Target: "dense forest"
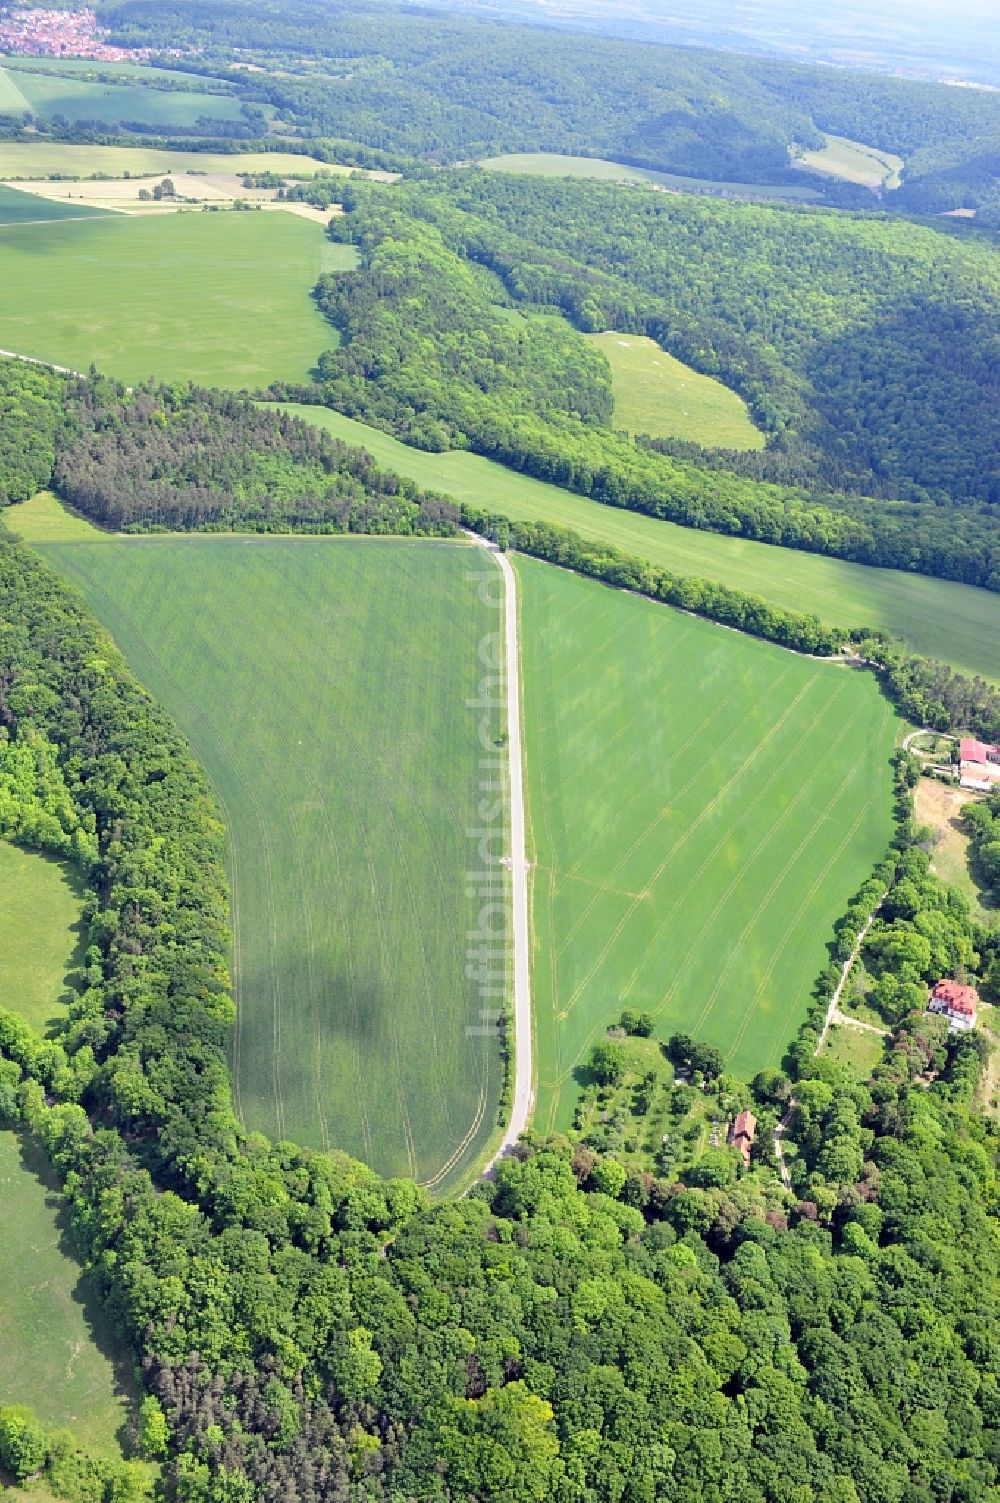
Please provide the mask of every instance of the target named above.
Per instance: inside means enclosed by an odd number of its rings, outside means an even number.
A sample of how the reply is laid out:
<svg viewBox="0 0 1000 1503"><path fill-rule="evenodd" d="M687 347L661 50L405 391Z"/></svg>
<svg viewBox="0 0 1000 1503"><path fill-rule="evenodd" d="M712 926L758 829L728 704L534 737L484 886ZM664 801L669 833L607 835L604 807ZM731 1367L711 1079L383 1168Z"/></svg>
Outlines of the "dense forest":
<svg viewBox="0 0 1000 1503"><path fill-rule="evenodd" d="M992 247L953 243L914 226L853 216L784 210L470 171L386 188L352 180L338 189L348 212L331 221L331 235L353 239L363 254L357 271L321 278L315 296L344 338L318 361L319 386L271 392L329 404L428 449L470 447L512 467L603 501L691 525L997 588L1000 490L996 296L1000 275ZM765 455L704 454L696 446L633 440L613 430L610 369L580 333L607 327L650 334L672 353L740 390L771 439Z"/></svg>
<svg viewBox="0 0 1000 1503"><path fill-rule="evenodd" d="M368 452L345 445L315 427L231 393L150 382L132 389L93 373L87 379L74 379L18 361L0 361L0 389L6 396L4 429L0 442L0 505L19 501L52 484L66 501L100 526L116 531L207 530L343 532L452 535L459 510L444 498L429 496L407 479L379 470Z"/></svg>
<svg viewBox="0 0 1000 1503"><path fill-rule="evenodd" d="M739 1503L988 1503L1000 1477L1000 1241L988 1208L995 1194L996 1133L972 1108L981 1061L976 1039L951 1037L923 1014L902 1022L889 1061L864 1085L803 1049L792 1057L798 1185L788 1197L755 1171L708 1186L617 1172L614 1161L561 1139L531 1139L466 1200L429 1209L413 1184L384 1181L351 1160L242 1135L233 1116L223 1047L232 1015L225 959L228 941L222 829L210 791L182 741L72 594L26 549L0 543L0 723L8 743L47 746L79 826L90 831L87 978L60 1036L41 1043L10 1013L0 1013L0 1112L40 1138L65 1181L75 1234L117 1321L135 1342L150 1393L141 1416L145 1450L163 1461L169 1495L189 1503L408 1498L473 1503L597 1500ZM8 791L26 807L44 796L22 767ZM764 1113L784 1089L773 1073L754 1084Z"/></svg>
<svg viewBox="0 0 1000 1503"><path fill-rule="evenodd" d="M118 41L168 49L181 44L199 51L198 67L228 71L235 48L276 69L281 75L253 84L260 95L305 131L348 137L395 153L450 163L507 151L541 150L580 153L708 179L772 182L788 178L791 151L822 145L824 132L847 136L914 159L898 206L927 213L979 203L987 213L996 209L1000 111L991 94L693 48L660 46L581 35L573 36L466 16L349 0L321 7L311 0L205 6L188 1L108 0L98 10ZM870 194L847 191L852 201L872 201Z"/></svg>

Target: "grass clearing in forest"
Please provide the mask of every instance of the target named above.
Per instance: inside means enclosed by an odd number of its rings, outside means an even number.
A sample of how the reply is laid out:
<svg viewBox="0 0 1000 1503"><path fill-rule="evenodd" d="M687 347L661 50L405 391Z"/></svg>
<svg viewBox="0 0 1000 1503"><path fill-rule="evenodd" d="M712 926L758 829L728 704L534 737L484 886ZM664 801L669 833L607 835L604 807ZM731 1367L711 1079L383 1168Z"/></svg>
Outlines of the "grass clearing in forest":
<svg viewBox="0 0 1000 1503"><path fill-rule="evenodd" d="M943 660L960 671L1000 681L1000 595L966 585L895 570L877 569L823 556L691 528L603 504L521 474L482 457L463 451L427 454L377 429L321 407L281 404L304 419L327 429L343 441L367 448L381 465L467 504L495 508L513 519L553 522L681 574L704 577L761 596L783 608L813 612L826 623L846 627L870 624L901 638L915 651Z"/></svg>
<svg viewBox="0 0 1000 1503"><path fill-rule="evenodd" d="M987 908L988 894L974 881L969 864L970 841L961 818L961 810L970 803L980 801L971 791L943 783L934 778L920 777L914 789L914 817L916 826L928 828L932 833L931 843L927 847L932 870L944 882L962 892L970 903L974 914L981 922L989 922L996 917L995 912Z"/></svg>
<svg viewBox="0 0 1000 1503"><path fill-rule="evenodd" d="M605 159L542 152L507 153L480 161L479 165L485 169L548 177L574 177L616 182L630 185L643 184L679 192L684 191L758 200L786 200L808 202L823 197L819 192L800 185L774 185L705 179L628 166Z"/></svg>
<svg viewBox="0 0 1000 1503"><path fill-rule="evenodd" d="M234 904L233 971L239 1018L232 1059L237 1108L249 1128L312 1145L340 1147L387 1173L412 1175L441 1189L454 1185L482 1151L496 1126L501 1073L497 1026L484 1021L478 981L466 975L467 934L477 926L482 901L466 877L482 866L469 833L481 825L480 711L471 708L485 670L480 645L502 626L498 611L477 599L478 577L498 572L489 554L466 543L383 539L174 536L40 545L40 553L82 591L148 688L176 719L217 789L226 814ZM498 709L486 729L501 737L504 714Z"/></svg>
<svg viewBox="0 0 1000 1503"><path fill-rule="evenodd" d="M720 382L697 372L666 352L653 340L644 336L607 332L584 336L602 352L610 364L614 397L614 424L630 433L692 441L707 446L738 450L763 449L765 442L764 434L756 427L742 398Z"/></svg>
<svg viewBox="0 0 1000 1503"><path fill-rule="evenodd" d="M45 1426L70 1428L84 1446L100 1454L115 1456L134 1401L131 1355L119 1340L98 1299L96 1284L81 1267L58 1185L41 1150L28 1138L2 1129L0 1141L0 1405L25 1404L35 1411Z"/></svg>
<svg viewBox="0 0 1000 1503"><path fill-rule="evenodd" d="M104 372L131 383L155 377L239 388L266 384L272 380L304 380L320 352L330 344L330 326L309 298L322 266L324 239L321 227L287 213L205 213L195 211L154 218L107 216L83 222L12 226L0 234L0 347L82 371L94 363Z"/></svg>
<svg viewBox="0 0 1000 1503"><path fill-rule="evenodd" d="M797 164L810 170L873 189L883 187L890 190L898 187L904 162L902 157L846 138L827 134L825 148L804 152Z"/></svg>
<svg viewBox="0 0 1000 1503"><path fill-rule="evenodd" d="M82 915L83 889L72 867L51 857L0 841L0 1007L17 1014L39 1035L44 1035L65 1010L60 1001L69 972L82 962L83 940Z"/></svg>
<svg viewBox="0 0 1000 1503"><path fill-rule="evenodd" d="M533 891L533 978L538 1064L536 1125L541 1131L568 1126L578 1091L576 1073L624 1007L653 1013L657 1037L682 1030L721 1048L730 1070L744 1077L778 1062L805 1014L833 924L891 838L891 768L897 718L869 675L842 665L813 661L530 559L515 560L521 592L525 725Z"/></svg>
<svg viewBox="0 0 1000 1503"><path fill-rule="evenodd" d="M829 1029L820 1054L820 1058L845 1067L859 1080L867 1080L876 1066L882 1061L885 1053L885 1037L869 1030L845 1024L834 1024Z"/></svg>

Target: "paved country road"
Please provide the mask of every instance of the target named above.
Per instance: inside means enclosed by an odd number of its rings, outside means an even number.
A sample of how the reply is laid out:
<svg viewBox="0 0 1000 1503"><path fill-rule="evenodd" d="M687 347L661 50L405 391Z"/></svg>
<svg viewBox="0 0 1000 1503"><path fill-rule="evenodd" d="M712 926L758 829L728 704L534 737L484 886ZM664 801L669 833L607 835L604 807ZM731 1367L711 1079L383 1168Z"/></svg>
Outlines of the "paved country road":
<svg viewBox="0 0 1000 1503"><path fill-rule="evenodd" d="M510 791L510 842L509 863L512 881L513 956L513 1043L515 1067L512 1104L509 1122L499 1146L482 1173L488 1176L499 1159L509 1152L529 1123L534 1102L533 1057L529 933L528 866L526 857L517 593L516 577L507 556L495 545L477 538L495 557L504 579L508 748Z"/></svg>

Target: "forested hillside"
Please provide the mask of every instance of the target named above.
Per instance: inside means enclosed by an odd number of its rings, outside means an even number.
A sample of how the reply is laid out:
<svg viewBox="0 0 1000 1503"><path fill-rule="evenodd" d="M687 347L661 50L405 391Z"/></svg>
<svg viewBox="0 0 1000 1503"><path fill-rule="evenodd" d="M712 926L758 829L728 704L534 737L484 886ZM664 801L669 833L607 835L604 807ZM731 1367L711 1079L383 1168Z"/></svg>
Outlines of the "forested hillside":
<svg viewBox="0 0 1000 1503"><path fill-rule="evenodd" d="M97 837L85 856L93 884L85 988L57 1039L41 1044L9 1013L0 1014L0 1112L39 1136L65 1178L75 1233L118 1321L135 1343L152 1396L143 1406L143 1444L164 1461L169 1495L194 1503L412 1498L467 1503L677 1499L681 1503L932 1503L942 1497L989 1503L1000 1475L998 1239L994 1218L996 1134L971 1108L980 1067L980 1046L919 1015L902 1025L890 1062L865 1085L799 1051L801 1108L791 1127L800 1147L803 1198L786 1197L766 1172L707 1188L636 1173L560 1139L530 1142L466 1200L428 1211L414 1185L385 1181L345 1158L243 1136L232 1114L223 1048L230 1021L222 829L208 787L176 733L72 594L24 549L0 544L0 708L5 738L50 748L79 825ZM789 1084L772 1074L758 1083L762 1114ZM24 780L6 790L28 815L40 794ZM43 1438L32 1464L47 1465Z"/></svg>
<svg viewBox="0 0 1000 1503"><path fill-rule="evenodd" d="M718 530L995 587L1000 493L997 340L1000 261L989 245L963 245L895 221L665 196L647 191L467 171L385 189L351 182L338 189L348 213L331 221L331 235L354 240L363 253L358 271L320 279L317 300L344 338L318 362L324 401L428 448L468 447L603 501ZM611 430L610 370L579 333L603 328L649 334L675 355L741 391L771 441L765 454L702 456L693 445L635 443Z"/></svg>
<svg viewBox="0 0 1000 1503"><path fill-rule="evenodd" d="M823 130L905 155L934 149L914 164L914 185L903 197L911 208L933 211L973 203L992 204L1000 130L1000 106L994 96L901 80L801 67L729 53L566 35L474 18L355 3L230 4L209 8L184 0L160 6L148 0L107 0L98 11L123 43L198 49L206 67L229 65L236 47L260 60L280 61L281 77L253 81L257 93L302 127L400 153L449 163L519 149L577 152L697 177L765 182L786 176L791 150L821 146ZM843 201L872 201L867 192L829 190Z"/></svg>

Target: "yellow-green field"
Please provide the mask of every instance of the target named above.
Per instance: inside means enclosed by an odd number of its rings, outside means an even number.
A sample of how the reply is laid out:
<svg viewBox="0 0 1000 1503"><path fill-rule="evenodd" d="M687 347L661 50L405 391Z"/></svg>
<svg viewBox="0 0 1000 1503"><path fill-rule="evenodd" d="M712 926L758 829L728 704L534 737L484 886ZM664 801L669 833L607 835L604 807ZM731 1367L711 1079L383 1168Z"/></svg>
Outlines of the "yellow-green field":
<svg viewBox="0 0 1000 1503"><path fill-rule="evenodd" d="M822 197L818 192L800 185L767 185L705 179L628 166L604 159L543 152L502 154L482 161L478 165L490 170L550 177L579 177L630 184L645 184L675 191L703 192L739 198L808 201Z"/></svg>
<svg viewBox="0 0 1000 1503"><path fill-rule="evenodd" d="M408 476L419 484L475 506L492 507L514 519L551 521L682 574L700 576L760 595L782 607L815 612L825 623L847 627L868 623L900 637L915 651L942 659L962 671L1000 680L1000 595L956 583L898 571L872 568L826 557L684 527L627 510L613 508L518 473L469 452L428 453L408 446L382 431L323 408L291 405L287 408L348 442L368 449L383 467Z"/></svg>
<svg viewBox="0 0 1000 1503"><path fill-rule="evenodd" d="M654 340L643 336L607 332L584 336L604 354L611 368L615 424L632 434L676 438L727 449L762 449L765 442L764 435L757 429L742 398L720 382L695 371L663 350Z"/></svg>
<svg viewBox="0 0 1000 1503"><path fill-rule="evenodd" d="M161 218L99 217L88 221L9 226L0 237L0 348L85 371L93 362L104 372L131 383L150 377L240 388L262 386L273 380L305 381L320 352L331 345L331 328L308 295L322 270L325 239L321 226L287 213L205 213L194 211Z"/></svg>
<svg viewBox="0 0 1000 1503"><path fill-rule="evenodd" d="M889 189L898 188L904 163L901 157L847 138L827 134L824 149L804 152L797 164L811 170L874 189L883 186Z"/></svg>
<svg viewBox="0 0 1000 1503"><path fill-rule="evenodd" d="M346 173L354 169L324 163L312 157L285 152L213 153L154 148L84 145L45 142L18 143L0 142L0 180L44 178L53 174L85 178L98 173L114 177L176 172L231 173L252 173L270 171L284 175L308 177L319 173Z"/></svg>
<svg viewBox="0 0 1000 1503"><path fill-rule="evenodd" d="M249 1128L312 1145L345 1149L386 1173L411 1175L435 1190L452 1188L468 1176L496 1129L501 1077L498 1027L466 955L482 911L482 898L466 877L503 854L504 812L481 813L501 752L492 751L485 766L480 727L497 744L504 731L503 709L475 710L497 613L478 596L478 583L497 579L492 557L465 542L391 538L101 537L97 540L40 543L42 557L80 587L147 687L175 718L212 779L224 810L229 837L234 933L233 976L238 1012L232 1055L235 1105ZM491 919L496 985L503 987L505 875L496 870L497 907ZM478 831L486 824L493 832L481 857Z"/></svg>
<svg viewBox="0 0 1000 1503"><path fill-rule="evenodd" d="M718 1046L734 1072L746 1077L779 1061L806 1012L814 980L827 961L826 941L852 893L884 852L891 832L891 762L897 719L871 675L842 665L812 661L531 559L515 559L521 594L523 681L532 872L533 975L538 1065L536 1126L542 1131L568 1127L577 1095L578 1072L624 1006L653 1014L658 1038L679 1030Z"/></svg>
<svg viewBox="0 0 1000 1503"><path fill-rule="evenodd" d="M102 532L84 518L73 513L49 491L43 491L24 502L0 512L0 520L4 527L20 536L25 542L68 541L99 537Z"/></svg>
<svg viewBox="0 0 1000 1503"><path fill-rule="evenodd" d="M82 961L82 888L73 870L55 859L0 841L0 1007L20 1015L38 1034L44 1034L64 1010L59 998L64 994L68 970Z"/></svg>

